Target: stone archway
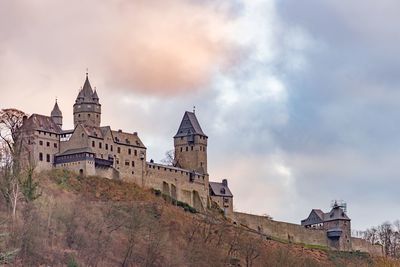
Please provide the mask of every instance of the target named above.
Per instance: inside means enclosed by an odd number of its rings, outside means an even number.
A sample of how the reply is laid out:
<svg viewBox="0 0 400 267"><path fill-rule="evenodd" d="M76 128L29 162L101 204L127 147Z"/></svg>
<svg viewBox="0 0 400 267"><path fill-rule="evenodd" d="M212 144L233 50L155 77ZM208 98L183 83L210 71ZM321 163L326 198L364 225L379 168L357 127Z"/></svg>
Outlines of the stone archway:
<svg viewBox="0 0 400 267"><path fill-rule="evenodd" d="M163 180L162 193L169 196L171 195L170 192L170 188L168 183L164 181Z"/></svg>
<svg viewBox="0 0 400 267"><path fill-rule="evenodd" d="M177 200L177 190L175 185L173 184L171 184L171 197L176 200Z"/></svg>
<svg viewBox="0 0 400 267"><path fill-rule="evenodd" d="M193 206L196 210L201 211L205 210L204 209L200 196L198 192L199 191L193 190L192 195L192 200Z"/></svg>

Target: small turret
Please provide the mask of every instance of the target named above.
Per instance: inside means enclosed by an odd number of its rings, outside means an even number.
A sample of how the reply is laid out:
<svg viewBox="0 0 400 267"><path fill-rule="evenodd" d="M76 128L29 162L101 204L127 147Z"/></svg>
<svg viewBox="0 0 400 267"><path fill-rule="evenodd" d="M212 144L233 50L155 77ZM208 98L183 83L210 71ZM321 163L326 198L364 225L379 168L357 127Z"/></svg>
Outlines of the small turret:
<svg viewBox="0 0 400 267"><path fill-rule="evenodd" d="M54 106L54 107L51 113L51 117L56 124L62 129L63 119L62 113L58 105L57 99Z"/></svg>

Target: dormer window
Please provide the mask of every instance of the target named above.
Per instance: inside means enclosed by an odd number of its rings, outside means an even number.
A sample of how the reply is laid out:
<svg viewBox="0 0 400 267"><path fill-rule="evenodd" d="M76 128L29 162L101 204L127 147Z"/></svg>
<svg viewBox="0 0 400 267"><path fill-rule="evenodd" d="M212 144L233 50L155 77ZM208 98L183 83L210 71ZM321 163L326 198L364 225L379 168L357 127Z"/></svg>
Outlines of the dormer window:
<svg viewBox="0 0 400 267"><path fill-rule="evenodd" d="M225 194L226 193L225 188L221 188L220 192L221 194Z"/></svg>

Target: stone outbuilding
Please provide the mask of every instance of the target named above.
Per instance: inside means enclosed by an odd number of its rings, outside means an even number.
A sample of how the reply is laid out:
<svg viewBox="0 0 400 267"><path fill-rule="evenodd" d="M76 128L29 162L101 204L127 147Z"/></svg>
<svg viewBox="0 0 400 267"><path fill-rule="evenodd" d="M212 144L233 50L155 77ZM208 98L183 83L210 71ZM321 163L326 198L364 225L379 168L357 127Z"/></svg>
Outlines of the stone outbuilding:
<svg viewBox="0 0 400 267"><path fill-rule="evenodd" d="M229 216L229 215L233 214L233 195L230 190L228 186L228 182L225 178L224 180L223 178L222 183L214 182L209 182L210 194L210 196L211 200L218 204L218 205L224 212L225 216Z"/></svg>

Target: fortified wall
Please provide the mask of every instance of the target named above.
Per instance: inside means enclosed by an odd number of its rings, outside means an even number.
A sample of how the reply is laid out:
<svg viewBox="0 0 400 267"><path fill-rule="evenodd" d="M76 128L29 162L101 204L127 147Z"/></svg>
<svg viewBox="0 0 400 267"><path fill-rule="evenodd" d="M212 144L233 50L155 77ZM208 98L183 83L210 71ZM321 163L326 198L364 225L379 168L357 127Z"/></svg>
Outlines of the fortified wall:
<svg viewBox="0 0 400 267"><path fill-rule="evenodd" d="M253 215L244 213L234 212L231 218L234 222L239 223L268 236L284 241L296 243L302 243L306 244L324 246L328 246L326 235L326 232L323 230L308 230L300 225L290 223L275 221L268 218L264 216Z"/></svg>
<svg viewBox="0 0 400 267"><path fill-rule="evenodd" d="M202 212L207 207L208 191L208 175L195 172L191 172L185 169L159 164L153 163L147 163L144 183L146 187L157 189L161 191L165 194L172 197L174 199L187 203Z"/></svg>
<svg viewBox="0 0 400 267"><path fill-rule="evenodd" d="M372 255L380 256L384 256L384 254L383 247L380 245L374 245L367 241L363 239L359 238L352 237L352 246L354 251L357 251L366 252Z"/></svg>
<svg viewBox="0 0 400 267"><path fill-rule="evenodd" d="M306 228L300 225L284 222L275 221L263 216L249 214L237 212L234 212L229 218L233 220L235 223L243 225L260 233L279 240L292 243L297 243L320 246L329 247L329 244L326 231L321 229L312 229ZM378 245L374 245L365 240L358 238L351 238L352 246L352 250L355 251L366 252L378 256L383 256L382 246Z"/></svg>

